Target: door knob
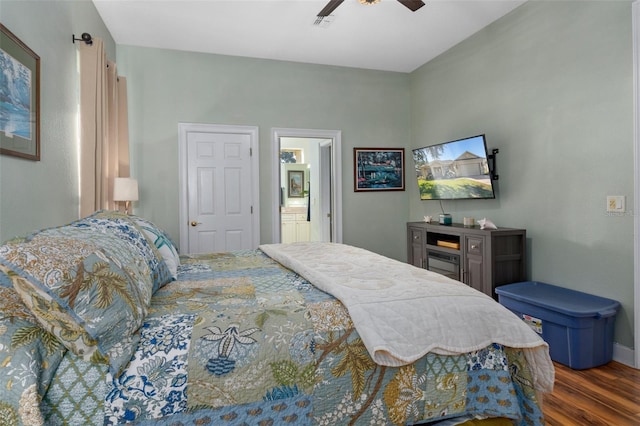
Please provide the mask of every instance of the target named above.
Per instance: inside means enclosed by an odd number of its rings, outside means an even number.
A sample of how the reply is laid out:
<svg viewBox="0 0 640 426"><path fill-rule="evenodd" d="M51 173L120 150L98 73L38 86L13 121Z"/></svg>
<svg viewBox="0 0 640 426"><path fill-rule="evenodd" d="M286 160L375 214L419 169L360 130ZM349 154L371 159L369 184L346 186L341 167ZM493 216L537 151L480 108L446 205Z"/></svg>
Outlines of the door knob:
<svg viewBox="0 0 640 426"><path fill-rule="evenodd" d="M197 226L198 224L202 224L201 223L196 221L192 221L191 220L190 225L193 227Z"/></svg>

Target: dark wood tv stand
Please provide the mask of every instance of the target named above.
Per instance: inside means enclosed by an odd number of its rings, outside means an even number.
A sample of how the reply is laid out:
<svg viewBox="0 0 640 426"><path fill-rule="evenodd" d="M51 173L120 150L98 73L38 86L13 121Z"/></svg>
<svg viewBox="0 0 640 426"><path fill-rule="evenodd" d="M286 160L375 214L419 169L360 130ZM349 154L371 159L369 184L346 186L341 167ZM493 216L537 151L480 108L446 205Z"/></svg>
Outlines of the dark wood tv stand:
<svg viewBox="0 0 640 426"><path fill-rule="evenodd" d="M496 298L495 287L516 282L526 281L526 259L525 255L526 239L526 230L510 228L488 229L481 230L479 226L466 227L461 224L444 225L422 222L407 222L407 243L408 263L449 276L491 296Z"/></svg>

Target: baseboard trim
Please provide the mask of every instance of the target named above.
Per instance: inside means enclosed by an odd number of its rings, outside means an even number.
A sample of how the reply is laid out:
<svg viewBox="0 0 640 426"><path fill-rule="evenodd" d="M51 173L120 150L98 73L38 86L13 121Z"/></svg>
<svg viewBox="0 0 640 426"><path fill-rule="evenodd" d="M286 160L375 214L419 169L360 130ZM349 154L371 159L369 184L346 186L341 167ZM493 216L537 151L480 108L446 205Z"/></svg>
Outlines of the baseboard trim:
<svg viewBox="0 0 640 426"><path fill-rule="evenodd" d="M635 368L639 368L635 364L635 354L633 349L627 347L614 342L613 347L613 360L629 366Z"/></svg>

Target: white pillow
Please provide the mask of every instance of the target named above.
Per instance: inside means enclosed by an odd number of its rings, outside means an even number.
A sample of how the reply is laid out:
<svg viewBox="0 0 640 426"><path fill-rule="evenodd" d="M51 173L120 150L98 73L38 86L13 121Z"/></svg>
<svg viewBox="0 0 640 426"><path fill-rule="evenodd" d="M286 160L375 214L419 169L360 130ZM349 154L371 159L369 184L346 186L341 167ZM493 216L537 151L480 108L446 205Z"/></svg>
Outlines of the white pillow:
<svg viewBox="0 0 640 426"><path fill-rule="evenodd" d="M171 273L174 280L177 279L177 270L180 263L179 255L174 243L168 235L168 234L149 221L139 217L135 217L136 222L142 229L146 235L153 243L164 260Z"/></svg>

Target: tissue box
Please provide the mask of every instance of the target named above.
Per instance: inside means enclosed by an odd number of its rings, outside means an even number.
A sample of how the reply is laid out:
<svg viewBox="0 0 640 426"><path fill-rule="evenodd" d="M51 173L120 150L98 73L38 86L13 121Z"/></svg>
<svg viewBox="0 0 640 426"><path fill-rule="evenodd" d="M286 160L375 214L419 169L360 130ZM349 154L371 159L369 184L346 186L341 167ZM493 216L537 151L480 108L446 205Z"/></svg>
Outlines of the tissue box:
<svg viewBox="0 0 640 426"><path fill-rule="evenodd" d="M439 223L443 225L451 225L452 223L452 218L450 214L440 214L439 219Z"/></svg>

